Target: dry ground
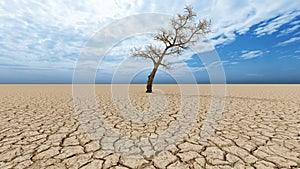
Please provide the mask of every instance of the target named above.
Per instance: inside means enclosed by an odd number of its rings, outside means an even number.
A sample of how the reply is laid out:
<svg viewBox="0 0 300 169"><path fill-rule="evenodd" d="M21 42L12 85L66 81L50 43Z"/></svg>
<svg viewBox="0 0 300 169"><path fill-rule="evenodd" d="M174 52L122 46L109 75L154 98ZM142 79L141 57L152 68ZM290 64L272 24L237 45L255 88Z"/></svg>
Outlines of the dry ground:
<svg viewBox="0 0 300 169"><path fill-rule="evenodd" d="M74 109L71 85L0 85L0 168L110 168L223 168L300 168L300 85L228 85L224 111L221 121L214 134L206 143L198 140L202 125L211 103L210 90L209 85L199 85L200 91L200 107L197 118L197 123L186 138L167 150L160 152L153 156L145 156L141 159L126 157L112 152L106 151L104 147L99 146L99 140L93 142L82 128ZM155 137L173 124L176 119L176 115L180 108L180 94L175 85L155 85L154 87L163 91L167 100L165 109L161 116L156 120L143 125L136 124L130 120L120 116L115 106L124 106L121 102L114 104L112 100L109 85L97 85L96 90L97 98L104 120L117 131L131 138ZM129 90L132 105L138 110L143 111L149 109L150 104L144 91L145 85L131 85Z"/></svg>

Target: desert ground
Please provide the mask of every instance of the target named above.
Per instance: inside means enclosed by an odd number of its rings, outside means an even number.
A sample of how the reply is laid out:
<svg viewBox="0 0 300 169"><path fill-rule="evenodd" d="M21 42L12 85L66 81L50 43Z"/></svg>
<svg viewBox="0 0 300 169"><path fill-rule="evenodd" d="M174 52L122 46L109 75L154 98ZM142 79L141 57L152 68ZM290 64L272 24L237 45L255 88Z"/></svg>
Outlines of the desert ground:
<svg viewBox="0 0 300 169"><path fill-rule="evenodd" d="M226 85L226 96L222 97L225 105L222 115L215 124L213 132L207 140L198 140L211 106L212 94L210 85L198 85L199 94L190 95L188 99L197 100L198 107L191 104L184 105L181 101L182 94L177 85L154 85L155 92L151 94L145 94L145 85L129 85L128 97L118 97L118 89L107 85L96 85L95 89L96 107L83 104L76 105L72 93L72 85L8 85L0 85L0 168L38 168L115 168L119 169L134 168L145 168L149 169L160 168L174 169L197 168L292 168L300 168L300 85ZM145 146L141 145L142 140L146 138L148 144L171 127L177 124L181 107L185 110L197 108L196 117L190 120L190 130L186 130L187 135L173 143L171 139L164 139L171 144L162 150L158 144L151 145L147 151ZM129 143L120 142L120 138L113 137L118 133L129 139ZM103 121L98 123L93 115L98 115ZM130 105L139 114L131 114ZM152 114L143 115L148 111L160 110ZM131 156L125 152L136 152L136 156ZM129 100L130 106L121 99ZM160 99L165 99L164 104L160 104ZM97 133L101 128L102 134ZM151 96L152 102L148 101ZM113 131L110 135L109 131Z"/></svg>

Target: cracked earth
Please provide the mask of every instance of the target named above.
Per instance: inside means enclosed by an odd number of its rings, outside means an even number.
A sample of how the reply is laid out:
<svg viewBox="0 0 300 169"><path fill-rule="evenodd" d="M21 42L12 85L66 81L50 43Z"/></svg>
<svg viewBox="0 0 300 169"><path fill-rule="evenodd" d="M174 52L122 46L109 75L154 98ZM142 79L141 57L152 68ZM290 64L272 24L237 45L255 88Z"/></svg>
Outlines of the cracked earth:
<svg viewBox="0 0 300 169"><path fill-rule="evenodd" d="M89 134L82 125L91 123L84 120L86 109L74 106L71 85L0 85L0 168L106 168L124 169L129 168L144 168L148 169L163 168L171 169L202 168L300 168L300 85L228 85L224 111L218 126L207 141L199 141L199 136L211 102L210 89L209 85L199 85L200 96L192 96L199 98L199 108L196 119L186 137L178 142L169 145L165 150L155 151L159 149L153 145L148 152L140 148L136 152L142 156L138 158L124 155L116 150L136 151L133 147L127 146L132 144L118 141L113 134L106 134L92 138L103 125L93 125ZM153 87L164 92L165 102L163 107L157 103L159 111L148 117L153 120L142 119L145 123L138 123L131 119L131 111L126 112L127 108L121 97L114 101L111 95L111 87L107 85L96 85L96 96L100 111L90 107L90 114L98 113L110 128L132 140L142 140L142 138L155 138L176 123L181 106L180 93L176 85L157 85ZM152 109L147 94L144 93L145 85L130 85L130 102L136 111L144 112ZM157 99L162 95L157 94Z"/></svg>

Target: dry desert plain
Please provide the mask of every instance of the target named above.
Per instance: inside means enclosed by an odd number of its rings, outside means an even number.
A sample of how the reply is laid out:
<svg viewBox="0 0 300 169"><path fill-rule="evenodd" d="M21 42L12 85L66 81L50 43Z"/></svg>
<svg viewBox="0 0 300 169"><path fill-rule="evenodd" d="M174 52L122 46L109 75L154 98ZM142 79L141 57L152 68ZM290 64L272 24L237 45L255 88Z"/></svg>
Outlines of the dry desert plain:
<svg viewBox="0 0 300 169"><path fill-rule="evenodd" d="M196 123L190 123L192 127L187 136L175 144L169 146L166 150L155 152L155 144L152 148L155 153L151 155L151 150L138 152L143 156L136 158L108 150L102 140L92 139L82 126L87 122L80 118L78 112L88 111L92 114L96 112L100 114L102 118L113 130L133 139L144 138L154 138L176 123L181 105L180 99L181 95L176 85L154 85L154 89L160 89L163 93L145 94L145 85L130 85L129 90L130 101L135 110L142 112L149 109L150 103L148 97L157 98L165 97L165 106L159 117L144 124L136 123L128 117L120 116L118 106L125 110L127 106L112 101L111 85L96 85L96 98L100 109L99 113L95 108L83 108L74 106L72 94L72 85L52 85L0 85L0 168L92 168L116 168L120 169L131 168L177 168L266 168L300 168L300 85L227 85L227 91L224 110L221 119L212 134L207 141L199 141L199 136L211 103L211 93L209 85L198 85L200 93L191 97L199 99L199 107L196 118ZM104 135L109 146L123 147L115 143L116 139L108 134ZM101 124L93 127L101 129Z"/></svg>

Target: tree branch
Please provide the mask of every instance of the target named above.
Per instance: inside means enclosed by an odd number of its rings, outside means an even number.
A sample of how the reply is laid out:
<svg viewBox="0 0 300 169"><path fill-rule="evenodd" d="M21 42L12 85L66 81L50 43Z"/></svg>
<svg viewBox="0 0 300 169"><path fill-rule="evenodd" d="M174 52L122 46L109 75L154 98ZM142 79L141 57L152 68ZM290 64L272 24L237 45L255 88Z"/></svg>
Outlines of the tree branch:
<svg viewBox="0 0 300 169"><path fill-rule="evenodd" d="M179 14L171 19L171 29L168 30L162 29L154 36L154 40L161 42L164 46L163 48L155 46L151 43L142 50L134 48L131 54L134 57L138 57L147 58L151 59L155 66L159 66L160 65L168 69L170 64L162 63L165 56L177 55L181 55L185 49L186 49L190 46L192 46L204 35L210 32L210 21L205 19L201 20L197 23L194 23L193 20L196 16L191 7L187 6L185 8L185 12L183 15Z"/></svg>
<svg viewBox="0 0 300 169"><path fill-rule="evenodd" d="M132 57L136 57L137 58L138 57L151 59L154 64L156 64L156 63L155 59L150 55L152 54L146 53L146 52L136 48L135 47L132 51L131 49L131 55Z"/></svg>

